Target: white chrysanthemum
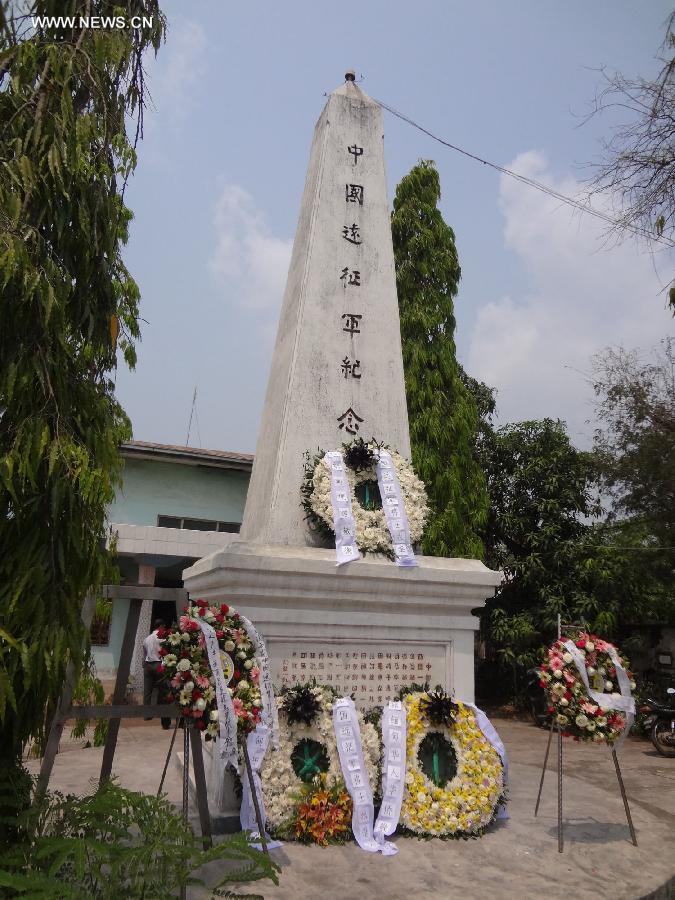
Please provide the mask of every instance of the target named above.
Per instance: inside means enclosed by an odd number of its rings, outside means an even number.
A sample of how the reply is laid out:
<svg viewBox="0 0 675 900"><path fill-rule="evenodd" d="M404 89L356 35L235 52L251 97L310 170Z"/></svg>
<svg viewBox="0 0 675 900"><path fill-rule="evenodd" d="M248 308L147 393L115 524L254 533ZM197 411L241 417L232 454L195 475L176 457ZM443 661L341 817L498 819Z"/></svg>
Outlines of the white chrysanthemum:
<svg viewBox="0 0 675 900"><path fill-rule="evenodd" d="M357 547L364 552L390 552L392 544L383 509L366 510L356 499L356 488L359 484L376 479L374 467L357 473L346 466L346 474L350 488L352 509L355 525ZM411 543L418 543L421 539L429 512L427 496L423 482L418 478L409 462L396 451L390 451L398 479L408 522ZM331 470L326 460L322 459L316 465L313 475L314 488L310 497L310 504L313 512L333 530L334 525L331 498Z"/></svg>
<svg viewBox="0 0 675 900"><path fill-rule="evenodd" d="M321 703L321 708L309 726L302 723L289 724L281 706L281 698L277 699L279 710L279 748L276 752L270 748L267 752L261 768L261 777L266 816L272 828L277 828L289 819L299 801L299 793L303 783L294 771L291 756L294 748L303 738L316 741L325 747L330 767L326 774L329 783L343 781L332 718L332 696L329 690L318 686L312 691ZM362 713L358 711L360 730L365 765L372 789L376 788L377 767L380 755L380 741L374 726L363 721Z"/></svg>

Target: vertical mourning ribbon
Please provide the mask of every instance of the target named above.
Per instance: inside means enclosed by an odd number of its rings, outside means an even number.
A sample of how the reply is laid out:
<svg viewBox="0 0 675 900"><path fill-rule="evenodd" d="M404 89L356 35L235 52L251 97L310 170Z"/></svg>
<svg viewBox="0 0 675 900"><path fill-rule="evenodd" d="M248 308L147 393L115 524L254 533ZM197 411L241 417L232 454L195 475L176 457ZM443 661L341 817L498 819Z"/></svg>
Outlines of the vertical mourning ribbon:
<svg viewBox="0 0 675 900"><path fill-rule="evenodd" d="M395 466L389 452L381 448L377 453L376 471L385 519L392 541L396 564L402 567L411 567L419 565L413 553L408 520Z"/></svg>
<svg viewBox="0 0 675 900"><path fill-rule="evenodd" d="M344 460L340 451L330 451L323 457L330 471L331 483L331 494L337 563L338 566L361 557L356 543L355 526L351 501L351 491L345 468Z"/></svg>

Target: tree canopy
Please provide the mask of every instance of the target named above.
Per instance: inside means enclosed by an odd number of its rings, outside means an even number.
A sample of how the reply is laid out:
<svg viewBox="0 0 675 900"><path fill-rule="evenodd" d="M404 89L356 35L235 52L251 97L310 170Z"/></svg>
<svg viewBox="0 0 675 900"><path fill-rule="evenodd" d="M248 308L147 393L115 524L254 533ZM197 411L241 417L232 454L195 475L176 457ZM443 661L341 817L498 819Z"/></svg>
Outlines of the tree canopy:
<svg viewBox="0 0 675 900"><path fill-rule="evenodd" d="M507 425L486 433L480 449L488 478L491 506L484 534L487 564L504 572L504 581L481 613L481 631L491 658L520 672L536 663L542 648L556 635L558 614L564 623L583 623L607 637L620 641L626 650L645 649L646 637L637 626L662 626L673 619L672 574L667 557L653 555L653 542L640 519L606 520L601 489L602 461L595 452L574 448L563 422L547 419Z"/></svg>
<svg viewBox="0 0 675 900"><path fill-rule="evenodd" d="M628 351L623 348L609 348L594 357L592 382L597 399L596 412L600 423L595 433L595 449L601 462L605 483L610 491L613 515L636 520L665 547L675 547L675 350L671 339L665 339L650 360L642 360L637 351Z"/></svg>
<svg viewBox="0 0 675 900"><path fill-rule="evenodd" d="M482 448L491 505L485 529L486 561L492 568L503 570L505 579L496 596L489 601L483 614L483 631L507 660L530 663L542 641L542 634L554 632L558 615L576 615L576 610L588 602L584 584L579 582L575 564L580 542L588 529L581 519L598 511L593 495L595 469L591 456L573 448L562 422L546 419L503 426L486 438Z"/></svg>
<svg viewBox="0 0 675 900"><path fill-rule="evenodd" d="M392 228L407 400L414 467L427 486L432 514L425 531L423 550L428 555L482 557L482 548L479 530L487 514L488 502L485 479L476 456L476 442L479 425L477 405L456 358L454 302L461 274L453 230L445 223L438 207L441 194L438 173L432 161L422 161L398 184L394 201Z"/></svg>
<svg viewBox="0 0 675 900"><path fill-rule="evenodd" d="M622 210L614 233L619 235L637 230L643 234L666 240L671 246L675 246L675 12L668 17L665 28L665 37L661 47L660 68L655 78L628 76L602 69L604 83L593 105L591 116L610 111L618 115L622 121L612 128L611 136L603 142L602 159L594 168L590 192L607 192ZM670 287L669 304L675 315L675 287Z"/></svg>
<svg viewBox="0 0 675 900"><path fill-rule="evenodd" d="M130 365L135 361L139 291L121 258L131 216L123 201L124 184L136 165L136 133L127 135L127 124L135 119L140 129L144 99L142 59L146 48L160 48L165 23L156 0L35 0L12 18L4 1L0 49L0 309L0 689L1 758L18 758L23 742L42 733L46 705L59 694L68 660L78 669L84 656L80 609L85 593L101 584L107 566L105 514L120 473L119 443L131 435L129 421L115 398L112 378L118 345ZM88 28L78 17L122 15L128 20L125 28ZM31 16L74 16L70 24L41 24ZM140 27L129 27L131 17L139 17Z"/></svg>

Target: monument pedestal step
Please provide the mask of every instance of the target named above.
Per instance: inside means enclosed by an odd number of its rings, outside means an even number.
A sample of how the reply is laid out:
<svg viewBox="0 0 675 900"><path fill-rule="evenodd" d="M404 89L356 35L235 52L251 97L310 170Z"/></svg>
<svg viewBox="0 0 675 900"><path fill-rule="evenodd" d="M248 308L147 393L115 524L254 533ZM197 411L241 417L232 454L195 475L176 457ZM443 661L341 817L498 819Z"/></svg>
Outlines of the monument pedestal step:
<svg viewBox="0 0 675 900"><path fill-rule="evenodd" d="M229 834L241 831L240 816L240 805L234 791L234 785L232 777L226 772L221 805L214 804L212 795L208 797L211 822L211 829L213 834ZM189 811L190 819L199 824L199 820L196 814L196 790L192 758L190 758L189 775L189 794L191 806L195 807ZM184 754L182 749L174 753L174 761L176 766L182 774L184 765ZM206 772L209 773L210 761L210 754L209 745L204 741L204 759ZM210 780L207 773L207 789L211 788Z"/></svg>
<svg viewBox="0 0 675 900"><path fill-rule="evenodd" d="M202 559L183 573L185 587L193 596L232 604L253 621L268 645L275 685L315 679L355 693L361 705L370 706L391 698L400 686L414 682L440 683L459 699L474 702L474 635L479 623L471 611L483 605L502 578L478 560L418 557L419 567L401 568L389 560L370 555L337 568L334 550L236 541L224 549ZM346 678L346 654L350 654L349 682ZM371 652L376 666L370 671ZM368 668L361 670L363 654ZM416 667L410 669L412 653Z"/></svg>

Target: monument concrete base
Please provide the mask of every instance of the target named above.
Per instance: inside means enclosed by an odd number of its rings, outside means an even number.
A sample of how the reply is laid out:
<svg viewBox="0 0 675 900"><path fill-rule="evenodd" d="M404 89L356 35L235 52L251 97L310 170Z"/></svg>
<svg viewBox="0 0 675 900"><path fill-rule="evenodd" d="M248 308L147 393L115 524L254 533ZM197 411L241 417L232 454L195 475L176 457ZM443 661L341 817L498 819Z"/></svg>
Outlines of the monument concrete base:
<svg viewBox="0 0 675 900"><path fill-rule="evenodd" d="M483 605L502 578L477 560L418 557L419 567L402 569L389 560L371 555L337 568L334 550L236 541L224 549L204 558L183 573L185 587L193 596L230 603L251 619L267 643L275 686L312 680L334 686L339 692L353 694L361 707L370 707L390 700L402 686L417 683L440 684L457 698L474 702L474 635L479 623L472 610Z"/></svg>
<svg viewBox="0 0 675 900"><path fill-rule="evenodd" d="M212 834L218 835L235 833L241 831L240 816L240 800L237 796L233 777L228 770L225 774L221 784L214 779L212 758L213 752L212 742L203 742L204 763L207 774L207 795ZM189 773L189 794L193 812L197 807L197 795L192 758L190 758ZM175 751L174 758L175 765L182 776L184 765L184 755L183 750Z"/></svg>

